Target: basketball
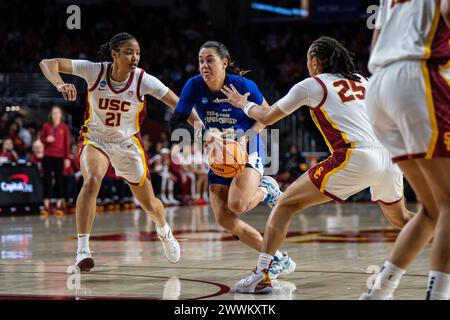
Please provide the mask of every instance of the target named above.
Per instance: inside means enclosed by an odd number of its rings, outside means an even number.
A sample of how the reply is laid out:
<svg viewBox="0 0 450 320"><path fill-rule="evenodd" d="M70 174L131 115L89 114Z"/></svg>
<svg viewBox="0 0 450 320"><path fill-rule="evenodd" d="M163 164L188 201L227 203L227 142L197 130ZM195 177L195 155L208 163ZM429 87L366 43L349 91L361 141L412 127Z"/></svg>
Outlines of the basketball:
<svg viewBox="0 0 450 320"><path fill-rule="evenodd" d="M240 144L233 140L224 140L223 143L215 143L209 154L209 161L211 170L216 174L222 177L227 178L231 178L243 171L248 158L247 152L244 150Z"/></svg>

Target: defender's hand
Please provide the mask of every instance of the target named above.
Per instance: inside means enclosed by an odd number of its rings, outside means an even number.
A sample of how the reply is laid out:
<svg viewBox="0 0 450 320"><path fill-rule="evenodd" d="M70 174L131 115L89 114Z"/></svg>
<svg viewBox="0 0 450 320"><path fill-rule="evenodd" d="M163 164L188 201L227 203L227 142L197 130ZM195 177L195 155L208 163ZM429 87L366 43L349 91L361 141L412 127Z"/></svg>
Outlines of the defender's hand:
<svg viewBox="0 0 450 320"><path fill-rule="evenodd" d="M228 99L219 99L218 101L219 103L226 102L224 103L229 103L235 107L240 108L242 108L241 109L245 107L249 101L247 99L250 94L249 92L248 92L243 95L239 93L233 85L231 85L231 88L225 85L224 85L221 91L227 98Z"/></svg>
<svg viewBox="0 0 450 320"><path fill-rule="evenodd" d="M77 91L74 85L69 83L58 83L56 87L59 92L61 92L65 100L71 101L75 101L77 96Z"/></svg>

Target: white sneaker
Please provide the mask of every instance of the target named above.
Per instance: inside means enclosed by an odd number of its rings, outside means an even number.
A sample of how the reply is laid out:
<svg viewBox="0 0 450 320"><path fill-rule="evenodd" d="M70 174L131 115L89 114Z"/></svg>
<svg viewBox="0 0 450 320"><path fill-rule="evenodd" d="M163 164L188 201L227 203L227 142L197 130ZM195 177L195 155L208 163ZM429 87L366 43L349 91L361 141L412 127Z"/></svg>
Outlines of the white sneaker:
<svg viewBox="0 0 450 320"><path fill-rule="evenodd" d="M161 242L166 256L170 263L177 263L180 259L180 246L178 242L173 236L171 229L168 234L164 237L163 237L158 234L158 238L159 238Z"/></svg>
<svg viewBox="0 0 450 320"><path fill-rule="evenodd" d="M76 261L76 265L80 270L81 271L90 271L95 265L94 259L92 258L91 253L88 248L87 250L81 250L77 252Z"/></svg>
<svg viewBox="0 0 450 320"><path fill-rule="evenodd" d="M257 273L255 268L252 273L245 278L241 280L235 284L235 292L240 293L272 293L272 286L271 282L270 277L267 270L263 270L262 272Z"/></svg>
<svg viewBox="0 0 450 320"><path fill-rule="evenodd" d="M283 252L282 255L281 259L275 256L271 266L269 270L269 274L272 280L276 279L280 277L286 276L290 274L295 271L296 267L296 263L288 256L287 252Z"/></svg>
<svg viewBox="0 0 450 320"><path fill-rule="evenodd" d="M260 181L260 187L266 188L268 192L267 192L266 196L262 199L262 202L269 206L270 208L274 207L276 203L283 193L280 189L278 184L276 180L273 178L269 176L263 176Z"/></svg>

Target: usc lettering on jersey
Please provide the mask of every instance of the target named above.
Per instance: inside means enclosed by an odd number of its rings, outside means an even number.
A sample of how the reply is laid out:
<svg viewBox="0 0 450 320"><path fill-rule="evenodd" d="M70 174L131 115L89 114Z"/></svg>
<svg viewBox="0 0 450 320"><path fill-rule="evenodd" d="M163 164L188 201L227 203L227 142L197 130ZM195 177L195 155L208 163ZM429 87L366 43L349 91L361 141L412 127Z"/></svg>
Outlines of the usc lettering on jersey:
<svg viewBox="0 0 450 320"><path fill-rule="evenodd" d="M140 126L146 114L145 101L139 90L141 81L144 74L144 70L138 68L130 73L129 79L124 87L120 89L114 89L110 82L109 76L111 65L110 63L102 63L100 72L96 81L92 87L88 89L87 102L87 109L85 115L85 121L81 130L82 134L85 138L93 138L98 137L107 142L118 142L123 141L137 134L140 130Z"/></svg>

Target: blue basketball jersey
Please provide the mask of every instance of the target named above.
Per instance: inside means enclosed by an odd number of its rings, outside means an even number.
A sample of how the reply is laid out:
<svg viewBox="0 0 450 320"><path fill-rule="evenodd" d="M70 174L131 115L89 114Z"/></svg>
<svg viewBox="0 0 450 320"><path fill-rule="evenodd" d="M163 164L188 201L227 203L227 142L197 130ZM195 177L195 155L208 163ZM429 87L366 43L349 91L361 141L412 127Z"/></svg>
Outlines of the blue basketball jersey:
<svg viewBox="0 0 450 320"><path fill-rule="evenodd" d="M208 88L200 74L189 79L183 88L176 110L185 114L189 115L194 107L207 129L216 128L222 131L233 128L238 136L252 127L256 121L248 117L241 109L233 107L230 103L220 103L214 102L218 99L223 99L227 97L221 92L211 92ZM264 98L258 87L253 81L238 75L227 74L225 80L225 85L230 86L232 83L241 94L250 93L248 100L260 105L262 104ZM256 137L249 142L248 153L256 152L264 158L264 147L260 136L256 134Z"/></svg>

